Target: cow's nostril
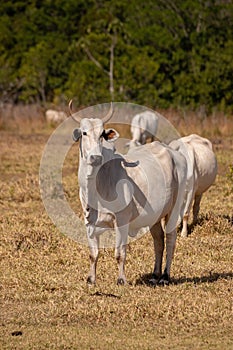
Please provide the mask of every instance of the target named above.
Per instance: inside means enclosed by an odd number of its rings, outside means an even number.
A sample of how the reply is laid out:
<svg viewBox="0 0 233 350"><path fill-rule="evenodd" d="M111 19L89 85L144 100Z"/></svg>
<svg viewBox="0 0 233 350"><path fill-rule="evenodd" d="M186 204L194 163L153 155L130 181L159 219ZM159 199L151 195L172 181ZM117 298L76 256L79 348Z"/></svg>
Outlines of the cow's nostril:
<svg viewBox="0 0 233 350"><path fill-rule="evenodd" d="M92 164L95 160L95 157L96 156L92 155L90 157L90 161Z"/></svg>
<svg viewBox="0 0 233 350"><path fill-rule="evenodd" d="M90 164L95 165L100 165L102 162L102 156L98 155L91 155L90 158Z"/></svg>
<svg viewBox="0 0 233 350"><path fill-rule="evenodd" d="M97 156L96 159L96 163L94 164L99 165L102 163L102 156Z"/></svg>

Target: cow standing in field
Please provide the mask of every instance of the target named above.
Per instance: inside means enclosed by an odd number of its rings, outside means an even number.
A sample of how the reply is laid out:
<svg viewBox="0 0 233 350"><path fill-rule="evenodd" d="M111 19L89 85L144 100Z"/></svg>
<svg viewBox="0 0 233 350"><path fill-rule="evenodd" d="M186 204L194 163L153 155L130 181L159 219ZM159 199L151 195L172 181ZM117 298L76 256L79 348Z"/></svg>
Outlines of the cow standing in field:
<svg viewBox="0 0 233 350"><path fill-rule="evenodd" d="M186 157L187 163L187 181L185 193L185 205L183 223L181 234L182 237L187 237L188 233L188 221L191 209L193 205L193 224L196 224L200 208L200 204L203 193L212 185L215 180L217 173L217 162L216 157L213 151L211 142L207 139L194 134L173 141L169 144L172 148L181 152Z"/></svg>
<svg viewBox="0 0 233 350"><path fill-rule="evenodd" d="M50 109L45 112L46 122L49 124L53 124L51 123L57 124L63 122L67 117L66 113L62 111L58 111Z"/></svg>
<svg viewBox="0 0 233 350"><path fill-rule="evenodd" d="M99 253L99 237L101 233L109 229L115 229L116 234L115 251L115 256L119 267L118 284L125 284L126 280L124 268L125 264L128 235L134 237L141 228L149 228L153 238L156 259L154 269L154 283L168 284L170 276L170 270L177 236L176 227L179 216L181 214L187 173L186 161L182 154L158 142L151 143L131 149L125 156L115 153L114 142L120 135L113 129L105 129L104 124L111 118L113 111L112 105L105 118L99 119L78 118L77 114L72 116L81 126L73 131L73 141L80 141L78 179L80 187L80 198L83 210L87 232L87 237L90 250L90 271L87 282L93 284L96 280L96 269ZM164 232L161 226L161 218L165 218L166 236L166 265L162 274L162 260L164 248Z"/></svg>
<svg viewBox="0 0 233 350"><path fill-rule="evenodd" d="M151 142L153 142L157 131L158 125L158 116L153 112L147 111L134 115L131 124L131 129L132 139L127 145L131 148L141 145L144 145L149 138Z"/></svg>

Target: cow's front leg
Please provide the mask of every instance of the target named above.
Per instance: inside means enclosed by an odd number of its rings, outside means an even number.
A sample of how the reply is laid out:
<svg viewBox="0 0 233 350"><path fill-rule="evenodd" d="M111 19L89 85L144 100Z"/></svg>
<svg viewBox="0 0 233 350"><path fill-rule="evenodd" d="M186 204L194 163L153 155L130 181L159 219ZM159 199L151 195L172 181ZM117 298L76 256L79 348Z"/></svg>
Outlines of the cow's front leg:
<svg viewBox="0 0 233 350"><path fill-rule="evenodd" d="M116 226L116 238L115 257L117 261L119 270L119 273L117 281L118 286L119 285L123 285L127 283L125 275L125 267L126 255L127 245L128 229L128 225L125 225L120 227Z"/></svg>
<svg viewBox="0 0 233 350"><path fill-rule="evenodd" d="M170 273L172 261L174 254L176 242L177 234L177 232L175 228L172 232L168 233L166 233L166 265L163 273L159 280L159 284L164 285L168 285L170 280Z"/></svg>
<svg viewBox="0 0 233 350"><path fill-rule="evenodd" d="M125 268L126 253L127 245L123 245L120 247L116 247L115 254L116 259L118 264L119 272L118 278L117 280L117 284L119 285L123 285L127 283L126 277L125 274Z"/></svg>
<svg viewBox="0 0 233 350"><path fill-rule="evenodd" d="M87 282L89 284L95 284L96 280L96 273L97 263L99 255L99 237L95 237L91 238L88 238L88 241L90 253L90 270L88 275Z"/></svg>

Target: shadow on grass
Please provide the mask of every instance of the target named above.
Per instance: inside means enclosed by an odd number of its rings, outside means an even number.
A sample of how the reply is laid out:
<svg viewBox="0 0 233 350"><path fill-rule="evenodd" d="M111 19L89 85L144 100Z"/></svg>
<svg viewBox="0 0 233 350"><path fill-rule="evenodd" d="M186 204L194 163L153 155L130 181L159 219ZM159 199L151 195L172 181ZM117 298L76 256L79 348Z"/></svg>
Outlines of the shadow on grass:
<svg viewBox="0 0 233 350"><path fill-rule="evenodd" d="M107 297L120 299L121 297L121 296L110 293L106 293L98 291L95 292L90 295L95 296Z"/></svg>
<svg viewBox="0 0 233 350"><path fill-rule="evenodd" d="M220 279L233 279L233 272L228 272L230 273L210 273L209 275L198 277L191 277L193 278L187 277L183 277L176 279L177 278L172 278L170 282L170 285L177 285L187 283L199 284L204 283L211 283L215 282ZM151 284L151 279L153 278L153 274L151 273L149 274L145 274L136 280L136 285L146 285L150 287L155 287L156 285Z"/></svg>
<svg viewBox="0 0 233 350"><path fill-rule="evenodd" d="M226 219L230 225L231 224L233 227L233 214L232 216L226 215L222 215L222 218Z"/></svg>

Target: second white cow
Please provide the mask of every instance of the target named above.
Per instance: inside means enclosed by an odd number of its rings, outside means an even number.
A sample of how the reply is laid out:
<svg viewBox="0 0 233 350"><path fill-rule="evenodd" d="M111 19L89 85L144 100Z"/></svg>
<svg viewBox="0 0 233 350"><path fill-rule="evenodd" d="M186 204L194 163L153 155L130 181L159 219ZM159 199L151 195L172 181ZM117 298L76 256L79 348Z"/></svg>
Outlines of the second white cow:
<svg viewBox="0 0 233 350"><path fill-rule="evenodd" d="M134 115L131 124L131 130L132 138L130 142L128 144L129 148L132 148L140 145L144 145L149 138L152 141L150 142L154 141L158 126L158 116L153 112L147 111Z"/></svg>
<svg viewBox="0 0 233 350"><path fill-rule="evenodd" d="M191 210L193 206L193 224L197 223L197 220L200 208L200 203L204 192L208 190L215 180L217 173L217 160L212 148L212 143L207 139L195 134L191 134L191 135L183 137L170 143L170 147L181 152L186 157L187 163L187 178L184 202L185 204L183 223L181 234L182 237L187 237L188 233L188 221Z"/></svg>

